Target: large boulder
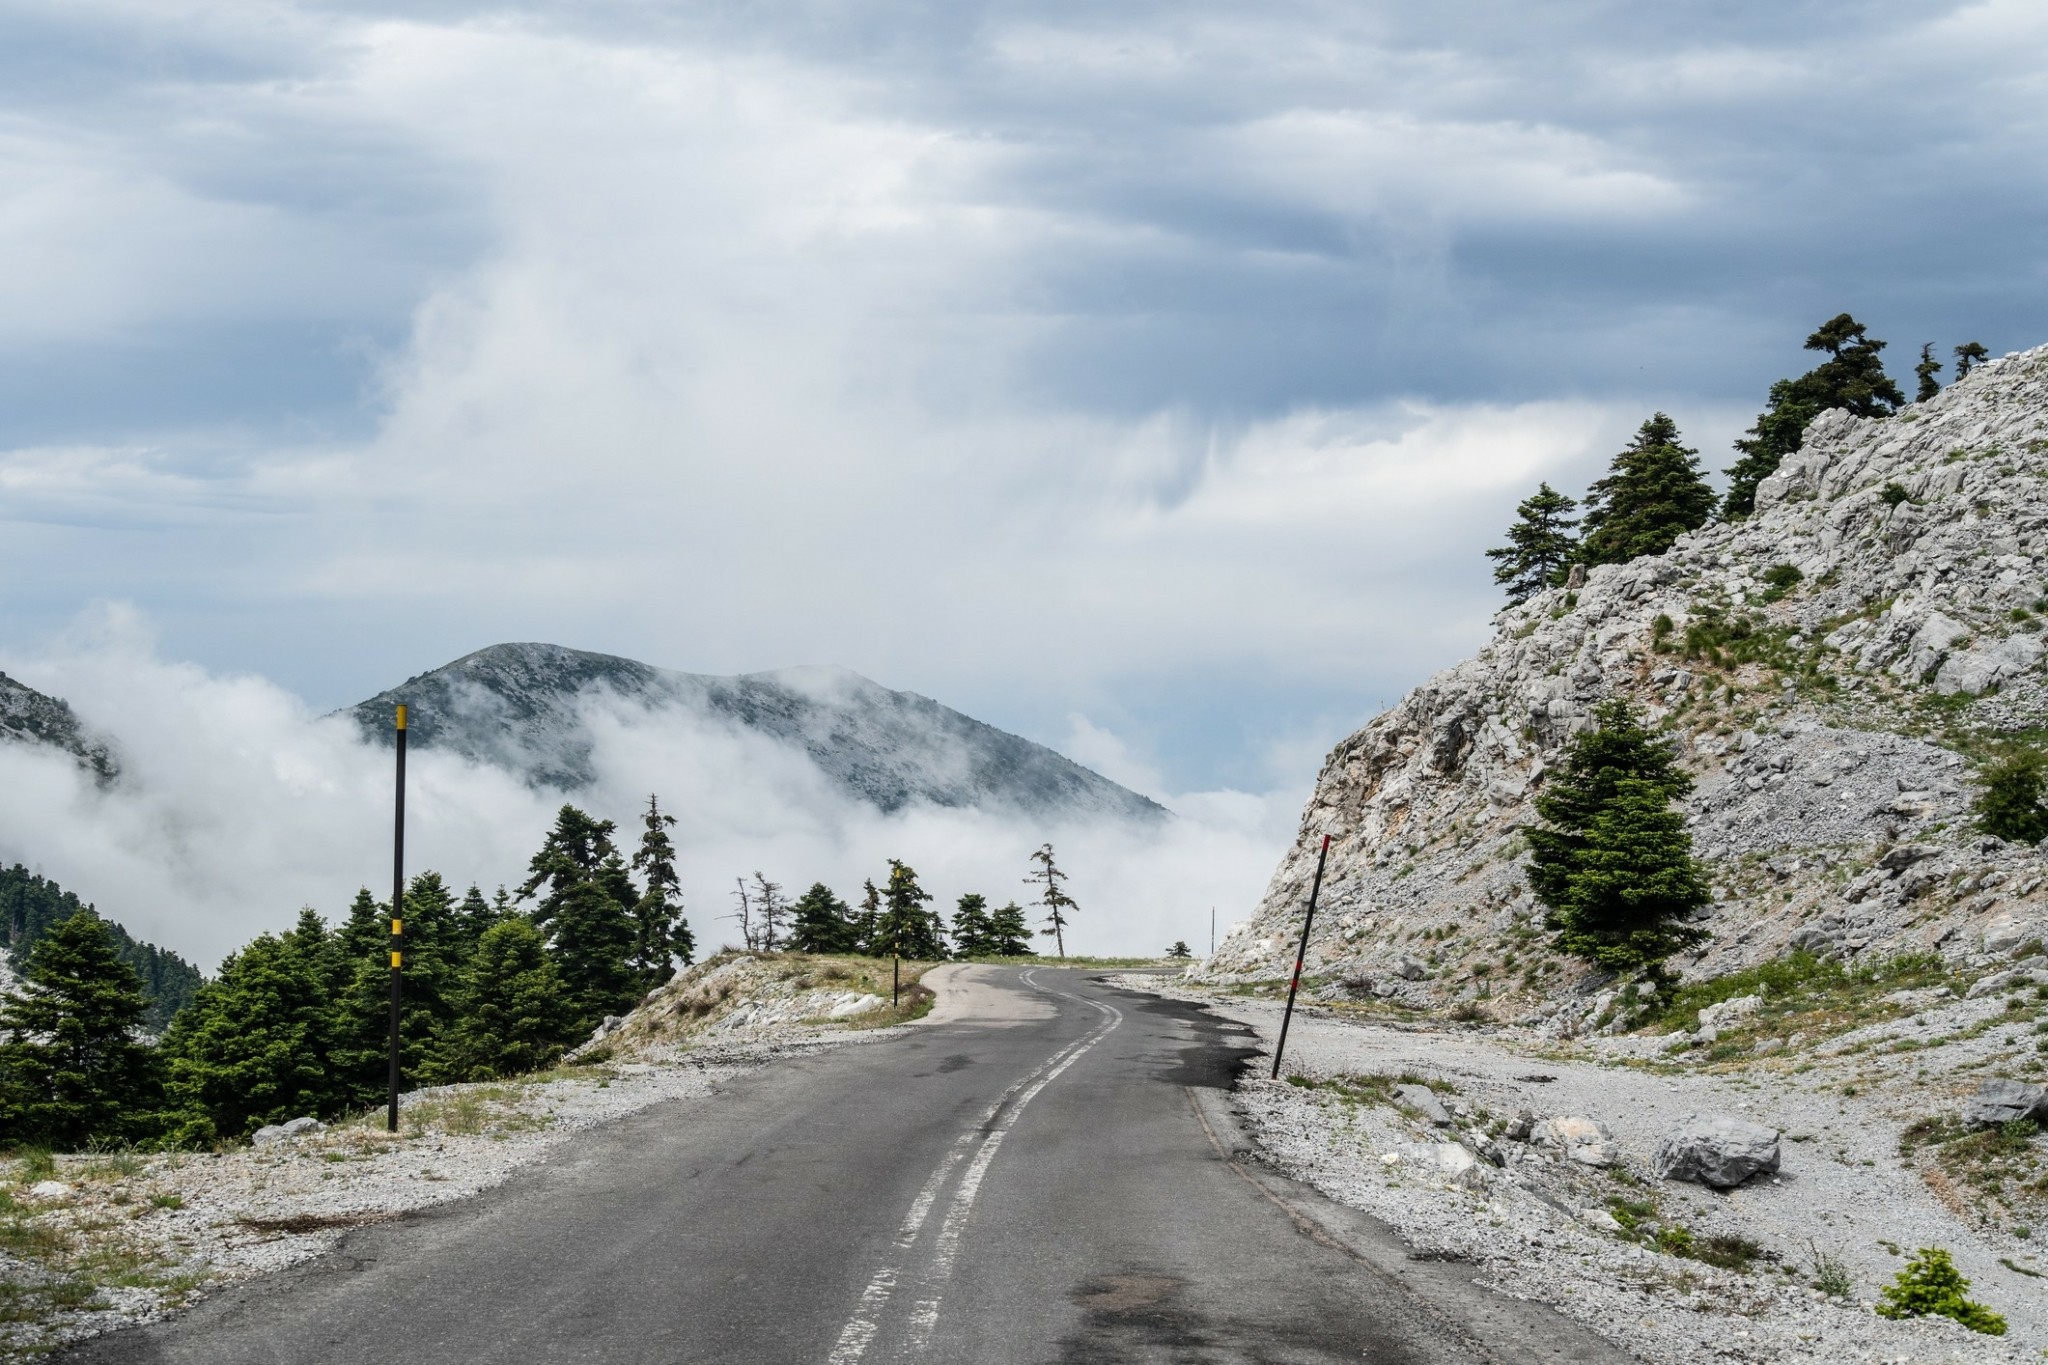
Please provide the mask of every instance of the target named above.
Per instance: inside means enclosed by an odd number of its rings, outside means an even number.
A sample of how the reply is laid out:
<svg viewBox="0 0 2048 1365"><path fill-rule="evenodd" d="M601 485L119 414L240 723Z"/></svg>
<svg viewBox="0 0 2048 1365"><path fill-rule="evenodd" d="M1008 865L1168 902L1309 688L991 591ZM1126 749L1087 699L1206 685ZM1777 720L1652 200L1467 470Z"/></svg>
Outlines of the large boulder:
<svg viewBox="0 0 2048 1365"><path fill-rule="evenodd" d="M1758 1173L1775 1174L1780 1168L1780 1133L1776 1129L1741 1118L1692 1114L1660 1145L1653 1162L1656 1174L1663 1179L1696 1182L1723 1189L1734 1188Z"/></svg>
<svg viewBox="0 0 2048 1365"><path fill-rule="evenodd" d="M1698 1024L1703 1028L1724 1029L1757 1013L1764 1003L1762 996L1753 994L1733 998L1703 1008L1698 1011Z"/></svg>
<svg viewBox="0 0 2048 1365"><path fill-rule="evenodd" d="M1544 1119L1533 1126L1529 1139L1533 1145L1578 1163L1598 1168L1612 1167L1621 1161L1621 1153L1610 1131L1598 1121L1584 1116L1561 1116Z"/></svg>
<svg viewBox="0 0 2048 1365"><path fill-rule="evenodd" d="M302 1136L324 1131L325 1125L312 1116L300 1116L282 1124L260 1127L251 1137L252 1145L265 1146L283 1141L294 1140Z"/></svg>
<svg viewBox="0 0 2048 1365"><path fill-rule="evenodd" d="M1989 1079L1982 1082L1964 1106L1963 1119L1966 1124L1981 1127L1998 1126L2017 1119L2031 1118L2048 1124L2048 1088L2005 1079Z"/></svg>
<svg viewBox="0 0 2048 1365"><path fill-rule="evenodd" d="M1415 1110L1435 1126L1449 1127L1453 1121L1450 1114L1428 1086L1419 1084L1403 1084L1394 1087L1392 1093L1394 1100Z"/></svg>

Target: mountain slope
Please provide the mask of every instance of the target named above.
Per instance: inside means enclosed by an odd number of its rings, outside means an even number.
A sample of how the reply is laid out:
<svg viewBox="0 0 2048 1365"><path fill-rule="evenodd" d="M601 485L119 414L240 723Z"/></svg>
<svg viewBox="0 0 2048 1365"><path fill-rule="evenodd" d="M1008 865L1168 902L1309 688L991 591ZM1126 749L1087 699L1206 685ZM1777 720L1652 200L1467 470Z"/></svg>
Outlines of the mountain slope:
<svg viewBox="0 0 2048 1365"><path fill-rule="evenodd" d="M593 742L581 710L592 698L617 699L657 713L678 712L760 734L804 752L839 788L887 813L919 802L944 807L1006 806L1034 814L1105 815L1148 820L1165 816L1164 808L1043 747L912 693L893 691L844 669L803 668L725 677L673 672L628 659L545 644L491 645L348 709L367 737L388 743L394 705L404 702L411 712L409 744L447 750L519 772L535 784L573 791L591 783Z"/></svg>
<svg viewBox="0 0 2048 1365"><path fill-rule="evenodd" d="M1592 569L1576 592L1557 588L1499 614L1492 642L1341 742L1326 761L1299 831L1254 916L1221 944L1209 972L1229 979L1280 974L1288 963L1322 834L1336 838L1309 964L1360 993L1417 1005L1459 1003L1569 1031L1602 1011L1598 976L1549 954L1515 829L1535 819L1530 800L1567 739L1605 696L1632 696L1668 731L1699 786L1686 808L1696 847L1715 877L1710 944L1677 966L1689 976L1713 975L1799 947L1860 961L1923 949L1984 962L2028 947L2048 931L2048 856L1977 835L1971 827L1972 766L2020 730L2048 724L2043 627L2048 595L2048 346L1990 363L1941 394L1885 420L1824 413L1759 493L1754 517L1698 530L1665 554ZM1785 564L1800 572L1789 590L1767 586L1764 575Z"/></svg>
<svg viewBox="0 0 2048 1365"><path fill-rule="evenodd" d="M46 695L0 672L0 740L35 745L45 745L69 752L105 782L118 775L118 765L106 743L88 734L67 701Z"/></svg>

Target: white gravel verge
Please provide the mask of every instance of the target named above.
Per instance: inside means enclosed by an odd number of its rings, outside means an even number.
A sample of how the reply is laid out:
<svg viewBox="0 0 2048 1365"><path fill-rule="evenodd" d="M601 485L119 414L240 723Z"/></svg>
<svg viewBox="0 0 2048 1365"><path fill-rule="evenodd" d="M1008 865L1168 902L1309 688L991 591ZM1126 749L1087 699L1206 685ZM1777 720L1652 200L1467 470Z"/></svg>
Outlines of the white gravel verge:
<svg viewBox="0 0 2048 1365"><path fill-rule="evenodd" d="M1867 1103L1772 1076L1757 1078L1654 1074L1581 1059L1533 1039L1472 1031L1363 1024L1297 1011L1288 1041L1287 1073L1311 1078L1416 1073L1433 1081L1470 1119L1447 1131L1385 1105L1349 1102L1337 1092L1269 1081L1255 1066L1237 1095L1266 1158L1285 1172L1392 1225L1420 1254L1450 1256L1476 1264L1483 1281L1522 1297L1549 1302L1655 1365L1729 1361L1926 1363L2040 1361L2048 1351L2048 1282L2006 1268L2000 1257L2038 1271L2040 1259L1983 1238L1953 1215L1898 1159L1899 1122ZM1658 1143L1683 1115L1697 1110L1752 1118L1788 1133L1781 1177L1724 1194L1652 1177L1647 1164ZM1946 1246L1972 1284L1969 1296L2006 1315L2010 1333L2001 1339L1975 1334L1946 1319L1890 1321L1869 1307L1903 1262L1891 1249ZM1479 1128L1482 1114L1511 1115L1524 1107L1542 1115L1586 1115L1606 1123L1622 1148L1624 1176L1576 1166L1517 1142L1497 1141L1504 1169L1445 1153L1442 1145ZM1656 1202L1659 1222L1686 1226L1696 1237L1732 1235L1752 1239L1773 1256L1745 1275L1655 1251L1593 1226L1613 1198ZM1268 1044L1277 1033L1278 1005L1169 986L1155 977L1129 976L1115 984L1197 1001L1258 1031ZM1814 1247L1844 1262L1855 1286L1847 1303L1808 1288Z"/></svg>

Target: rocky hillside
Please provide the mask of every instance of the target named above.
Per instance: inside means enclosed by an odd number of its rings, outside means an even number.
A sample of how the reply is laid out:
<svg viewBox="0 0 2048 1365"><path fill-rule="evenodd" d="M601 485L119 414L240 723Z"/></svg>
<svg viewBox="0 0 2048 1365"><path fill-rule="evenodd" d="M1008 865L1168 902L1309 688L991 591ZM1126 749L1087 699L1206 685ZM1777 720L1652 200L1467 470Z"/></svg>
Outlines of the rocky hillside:
<svg viewBox="0 0 2048 1365"><path fill-rule="evenodd" d="M119 768L107 743L87 732L67 702L40 692L0 672L0 741L52 747L71 754L103 782L113 780Z"/></svg>
<svg viewBox="0 0 2048 1365"><path fill-rule="evenodd" d="M1322 834L1336 839L1309 962L1335 992L1411 1005L1453 1005L1570 1032L1605 1014L1600 980L1545 948L1540 909L1524 885L1518 826L1534 820L1531 799L1566 740L1604 697L1634 697L1669 733L1698 784L1687 811L1696 847L1716 879L1707 946L1674 966L1696 980L1804 947L1856 963L1926 949L1984 968L2048 935L2048 854L1977 835L1970 820L1974 765L2016 731L2048 723L2043 634L2048 614L2048 346L1989 363L1938 396L1881 420L1827 412L1759 493L1754 517L1693 532L1666 554L1602 568L1498 615L1492 642L1344 740L1328 757L1299 830L1254 917L1222 943L1207 972L1226 981L1272 976L1288 965Z"/></svg>
<svg viewBox="0 0 2048 1365"><path fill-rule="evenodd" d="M625 702L658 718L665 713L760 734L801 751L843 791L888 813L918 803L947 807L1001 806L1040 816L1108 816L1144 820L1164 818L1165 808L1046 748L913 693L893 691L842 668L801 668L725 677L674 672L628 659L545 644L492 645L350 708L366 736L389 743L394 704L410 706L411 745L442 748L518 771L535 784L573 791L591 783L593 742L583 712L594 697Z"/></svg>

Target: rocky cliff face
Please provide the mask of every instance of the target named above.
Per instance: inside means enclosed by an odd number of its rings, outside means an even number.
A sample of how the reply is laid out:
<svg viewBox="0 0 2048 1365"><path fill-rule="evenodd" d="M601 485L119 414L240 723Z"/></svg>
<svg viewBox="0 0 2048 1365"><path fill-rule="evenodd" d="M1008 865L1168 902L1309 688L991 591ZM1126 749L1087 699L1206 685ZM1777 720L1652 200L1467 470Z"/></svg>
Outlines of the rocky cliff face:
<svg viewBox="0 0 2048 1365"><path fill-rule="evenodd" d="M118 775L119 767L107 743L86 731L67 702L40 692L0 672L0 740L53 747L69 753L105 783Z"/></svg>
<svg viewBox="0 0 2048 1365"><path fill-rule="evenodd" d="M1593 569L1575 591L1556 589L1498 615L1494 639L1473 658L1436 676L1337 746L1325 763L1300 829L1253 918L1222 942L1207 972L1230 980L1287 970L1322 834L1335 837L1309 961L1338 990L1419 1005L1469 1004L1490 1014L1573 1030L1603 1011L1600 978L1548 954L1516 831L1562 744L1607 696L1634 697L1669 733L1699 785L1687 808L1696 849L1716 878L1708 946L1675 966L1688 976L1712 975L1801 946L1854 959L1930 948L1951 955L2005 955L2048 932L2048 854L1979 836L1970 825L1973 764L2013 731L2048 723L2043 632L2048 616L2048 346L1992 362L1934 398L1877 421L1824 413L1798 452L1760 489L1754 517L1693 532L1664 555Z"/></svg>
<svg viewBox="0 0 2048 1365"><path fill-rule="evenodd" d="M439 747L519 772L535 784L572 792L591 783L593 742L583 710L594 697L625 703L654 715L673 713L758 733L800 751L845 793L889 813L917 803L948 807L1004 807L1044 816L1162 820L1166 809L1043 746L996 728L920 695L892 690L842 668L800 668L728 677L681 673L614 656L537 643L492 645L350 708L365 737L389 743L395 703L411 708L409 744Z"/></svg>

